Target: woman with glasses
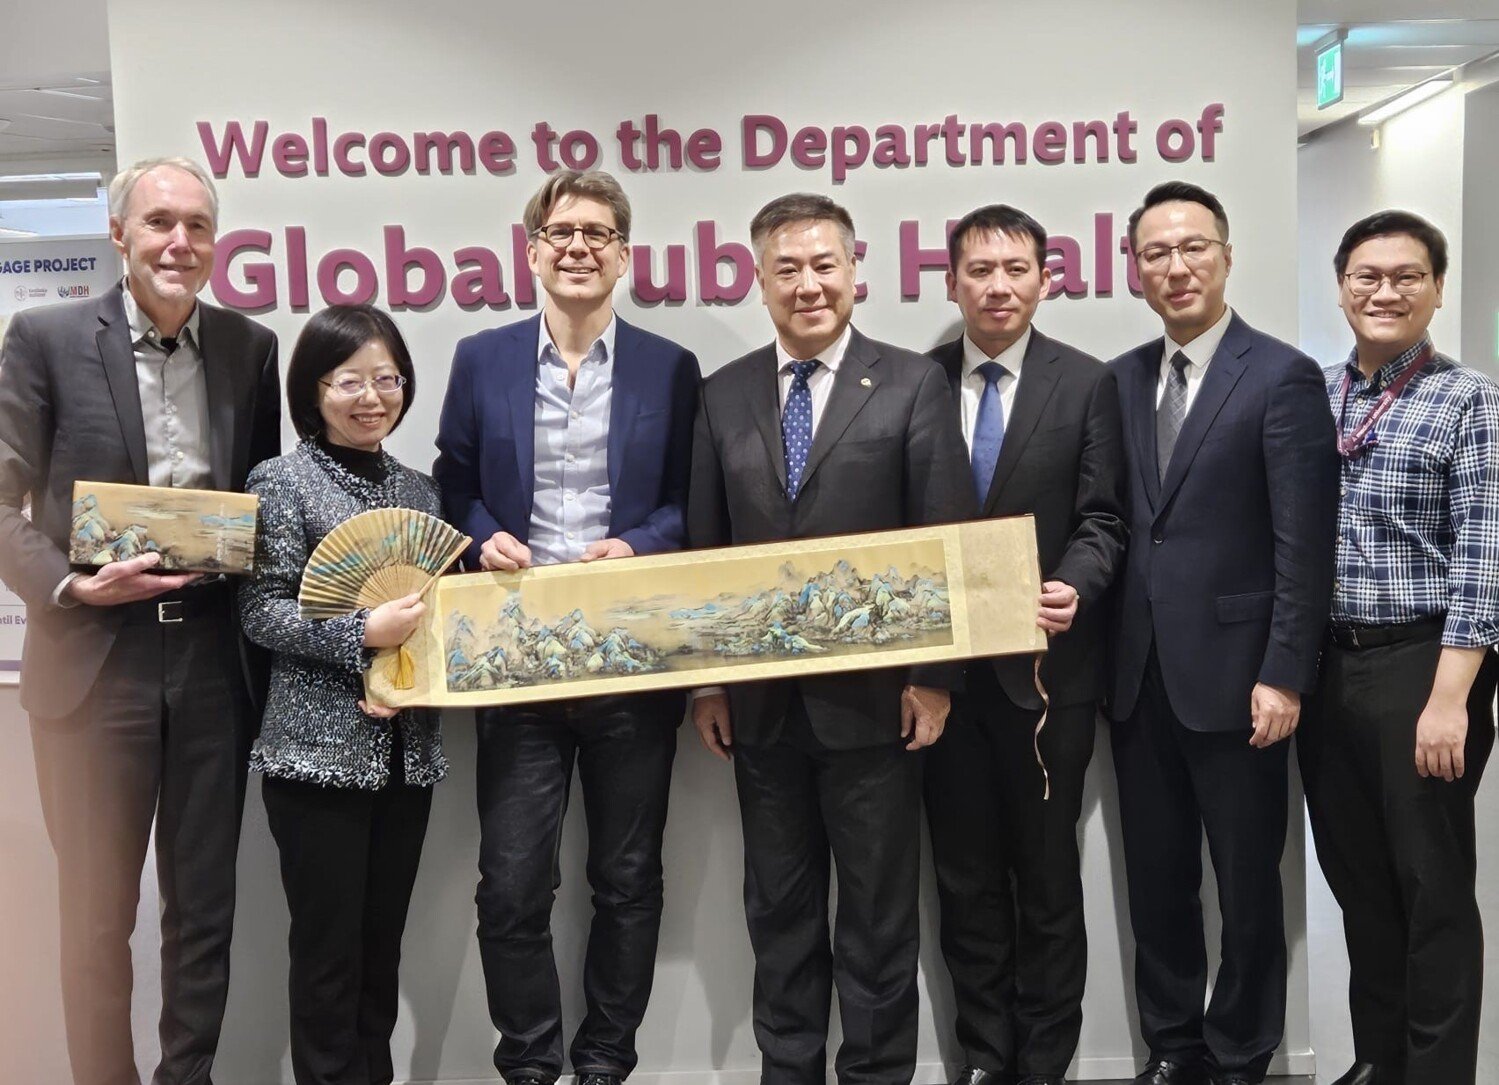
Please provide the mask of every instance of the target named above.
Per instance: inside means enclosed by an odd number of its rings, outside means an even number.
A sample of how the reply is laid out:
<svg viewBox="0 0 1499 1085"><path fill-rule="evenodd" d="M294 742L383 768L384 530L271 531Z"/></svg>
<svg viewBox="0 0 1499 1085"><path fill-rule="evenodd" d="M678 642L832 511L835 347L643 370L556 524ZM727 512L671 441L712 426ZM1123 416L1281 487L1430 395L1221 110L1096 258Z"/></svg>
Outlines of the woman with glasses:
<svg viewBox="0 0 1499 1085"><path fill-rule="evenodd" d="M263 774L263 796L289 907L291 1055L297 1085L381 1085L393 1080L390 1041L397 1013L401 939L428 820L433 786L446 772L435 710L395 710L363 699L363 675L377 649L398 646L412 633L426 609L416 594L338 619L299 619L297 594L308 556L327 533L354 514L378 507L408 507L441 516L438 490L430 478L399 463L381 445L407 412L415 391L414 369L406 346L390 317L376 307L333 306L313 316L296 342L287 373L288 410L301 441L293 451L256 467L246 487L260 498L255 575L241 587L240 602L245 635L274 653L271 686L250 768Z"/></svg>

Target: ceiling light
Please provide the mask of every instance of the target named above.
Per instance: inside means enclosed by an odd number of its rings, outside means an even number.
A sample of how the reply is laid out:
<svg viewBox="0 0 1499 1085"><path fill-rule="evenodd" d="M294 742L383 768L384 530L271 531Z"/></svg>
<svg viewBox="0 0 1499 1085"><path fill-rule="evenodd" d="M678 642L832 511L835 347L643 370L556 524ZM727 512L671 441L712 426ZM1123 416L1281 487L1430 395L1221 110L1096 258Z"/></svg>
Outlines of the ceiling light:
<svg viewBox="0 0 1499 1085"><path fill-rule="evenodd" d="M1415 85L1392 99L1358 116L1358 124L1365 126L1376 126L1396 115L1449 89L1453 84L1452 74L1445 74Z"/></svg>

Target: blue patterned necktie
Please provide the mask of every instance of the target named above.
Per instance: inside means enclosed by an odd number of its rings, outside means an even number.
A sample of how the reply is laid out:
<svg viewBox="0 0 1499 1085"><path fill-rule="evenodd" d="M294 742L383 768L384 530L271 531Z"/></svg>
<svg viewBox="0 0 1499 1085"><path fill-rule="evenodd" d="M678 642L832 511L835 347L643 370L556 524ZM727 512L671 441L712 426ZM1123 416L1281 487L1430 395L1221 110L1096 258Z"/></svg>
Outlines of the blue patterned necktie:
<svg viewBox="0 0 1499 1085"><path fill-rule="evenodd" d="M786 491L788 499L795 500L798 494L812 439L812 402L808 379L821 363L816 359L806 361L795 361L790 363L793 379L783 410L782 419L782 432L786 471Z"/></svg>
<svg viewBox="0 0 1499 1085"><path fill-rule="evenodd" d="M1007 372L998 362L989 361L978 366L976 371L983 376L985 383L978 407L971 445L971 462L974 485L980 506L986 501L1004 437L1004 418L999 383Z"/></svg>
<svg viewBox="0 0 1499 1085"><path fill-rule="evenodd" d="M1163 482L1177 440L1187 412L1187 383L1185 371L1191 360L1179 349L1170 360L1171 371L1168 376L1156 416L1158 467L1158 479Z"/></svg>

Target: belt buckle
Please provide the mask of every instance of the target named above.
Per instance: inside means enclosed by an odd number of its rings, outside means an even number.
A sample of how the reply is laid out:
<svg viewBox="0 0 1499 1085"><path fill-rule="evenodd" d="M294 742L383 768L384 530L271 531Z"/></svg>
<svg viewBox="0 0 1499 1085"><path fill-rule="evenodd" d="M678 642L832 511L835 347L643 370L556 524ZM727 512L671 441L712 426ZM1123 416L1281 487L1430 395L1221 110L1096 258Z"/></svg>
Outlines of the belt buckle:
<svg viewBox="0 0 1499 1085"><path fill-rule="evenodd" d="M157 621L162 624L180 624L184 620L181 613L182 600L170 600L157 603Z"/></svg>
<svg viewBox="0 0 1499 1085"><path fill-rule="evenodd" d="M1358 628L1354 626L1349 628L1348 633L1352 646L1356 649L1362 649L1364 646L1360 643L1358 635Z"/></svg>

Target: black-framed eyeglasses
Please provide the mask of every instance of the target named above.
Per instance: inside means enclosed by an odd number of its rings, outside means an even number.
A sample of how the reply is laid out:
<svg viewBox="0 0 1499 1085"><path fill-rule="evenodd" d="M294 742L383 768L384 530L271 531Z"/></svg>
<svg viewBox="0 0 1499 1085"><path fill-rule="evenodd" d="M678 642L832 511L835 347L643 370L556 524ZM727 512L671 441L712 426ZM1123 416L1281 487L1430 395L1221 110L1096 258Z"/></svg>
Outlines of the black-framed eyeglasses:
<svg viewBox="0 0 1499 1085"><path fill-rule="evenodd" d="M1398 294L1410 296L1420 292L1431 273L1424 271L1404 270L1393 273L1378 273L1371 270L1361 270L1344 274L1344 281L1351 293L1356 296L1372 296L1381 289L1383 283L1387 281Z"/></svg>
<svg viewBox="0 0 1499 1085"><path fill-rule="evenodd" d="M585 244L591 250L601 250L617 239L624 241L624 235L619 231L601 224L571 225L558 223L544 226L532 232L531 237L536 240L543 240L558 250L567 248L576 234L581 233Z"/></svg>
<svg viewBox="0 0 1499 1085"><path fill-rule="evenodd" d="M377 394L384 396L397 394L408 381L403 375L391 374L384 374L367 379L363 379L349 375L331 381L323 380L318 381L341 397L350 398L361 396L367 387L373 387Z"/></svg>
<svg viewBox="0 0 1499 1085"><path fill-rule="evenodd" d="M1137 262L1143 267L1150 270L1163 270L1168 266L1173 254L1179 254L1185 264L1192 267L1197 267L1211 261L1214 246L1223 246L1227 243L1214 239L1198 237L1189 239L1178 244L1169 246L1161 244L1149 245L1138 251L1136 255Z"/></svg>

